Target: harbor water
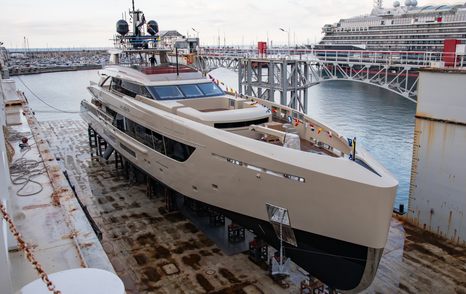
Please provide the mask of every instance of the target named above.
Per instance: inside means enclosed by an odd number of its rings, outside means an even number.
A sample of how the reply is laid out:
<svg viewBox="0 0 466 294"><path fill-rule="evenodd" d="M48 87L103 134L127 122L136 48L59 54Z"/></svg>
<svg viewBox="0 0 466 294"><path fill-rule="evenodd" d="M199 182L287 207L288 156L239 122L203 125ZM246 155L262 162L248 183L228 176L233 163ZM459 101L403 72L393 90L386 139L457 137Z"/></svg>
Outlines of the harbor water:
<svg viewBox="0 0 466 294"><path fill-rule="evenodd" d="M400 183L395 204L395 208L402 204L407 206L408 200L414 126L415 104L396 94L376 87L359 83L342 81L324 82L309 89L309 114L327 124L345 136L358 139L358 143L367 150L389 170L393 173ZM97 81L97 70L84 71L53 73L14 77L20 90L24 91L29 100L30 106L34 110L39 121L70 119L79 119L80 100L91 98L86 89L90 81ZM237 80L236 73L223 69L218 69L210 74L233 88L237 88Z"/></svg>

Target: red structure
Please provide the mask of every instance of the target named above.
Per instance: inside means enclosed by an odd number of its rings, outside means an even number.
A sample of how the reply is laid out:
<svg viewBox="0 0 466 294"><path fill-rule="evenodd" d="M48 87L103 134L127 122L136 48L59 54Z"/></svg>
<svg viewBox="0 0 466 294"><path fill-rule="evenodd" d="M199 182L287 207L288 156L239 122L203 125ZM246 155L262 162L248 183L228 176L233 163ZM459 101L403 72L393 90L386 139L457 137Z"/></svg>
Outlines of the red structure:
<svg viewBox="0 0 466 294"><path fill-rule="evenodd" d="M459 43L460 45L460 40L454 39L445 39L444 41L443 58L444 63L445 61L445 66L453 66L455 65L456 57L456 48Z"/></svg>
<svg viewBox="0 0 466 294"><path fill-rule="evenodd" d="M259 55L265 55L267 52L267 43L265 42L258 42L258 51Z"/></svg>

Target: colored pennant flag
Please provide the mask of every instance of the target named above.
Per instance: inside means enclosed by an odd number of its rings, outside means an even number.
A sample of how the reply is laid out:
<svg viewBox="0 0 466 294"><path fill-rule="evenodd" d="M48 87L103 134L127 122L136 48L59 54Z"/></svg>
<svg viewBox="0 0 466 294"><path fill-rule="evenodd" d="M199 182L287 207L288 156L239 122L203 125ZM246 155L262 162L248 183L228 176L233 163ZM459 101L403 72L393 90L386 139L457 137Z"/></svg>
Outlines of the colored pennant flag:
<svg viewBox="0 0 466 294"><path fill-rule="evenodd" d="M318 130L318 134L320 134L322 132L322 128L319 128Z"/></svg>

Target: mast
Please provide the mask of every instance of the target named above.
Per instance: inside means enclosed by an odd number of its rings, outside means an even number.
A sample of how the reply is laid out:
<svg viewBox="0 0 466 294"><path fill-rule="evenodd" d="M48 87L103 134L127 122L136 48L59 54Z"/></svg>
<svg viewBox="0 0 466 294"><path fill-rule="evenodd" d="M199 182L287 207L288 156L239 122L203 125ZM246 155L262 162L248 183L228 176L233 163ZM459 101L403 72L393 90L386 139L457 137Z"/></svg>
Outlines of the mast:
<svg viewBox="0 0 466 294"><path fill-rule="evenodd" d="M381 9L383 5L383 0L374 0L374 8L378 8Z"/></svg>

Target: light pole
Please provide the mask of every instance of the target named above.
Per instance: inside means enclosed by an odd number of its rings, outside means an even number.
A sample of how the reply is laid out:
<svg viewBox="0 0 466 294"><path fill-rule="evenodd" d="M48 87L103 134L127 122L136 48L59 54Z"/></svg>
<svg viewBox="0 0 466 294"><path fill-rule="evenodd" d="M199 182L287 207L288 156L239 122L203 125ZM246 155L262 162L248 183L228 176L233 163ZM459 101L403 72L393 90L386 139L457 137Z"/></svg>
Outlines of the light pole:
<svg viewBox="0 0 466 294"><path fill-rule="evenodd" d="M281 32L286 32L288 35L288 50L290 50L290 30L286 30L282 28L279 28L279 30L283 31Z"/></svg>
<svg viewBox="0 0 466 294"><path fill-rule="evenodd" d="M199 38L199 33L201 33L194 28L191 29L196 33L197 33L197 38Z"/></svg>

